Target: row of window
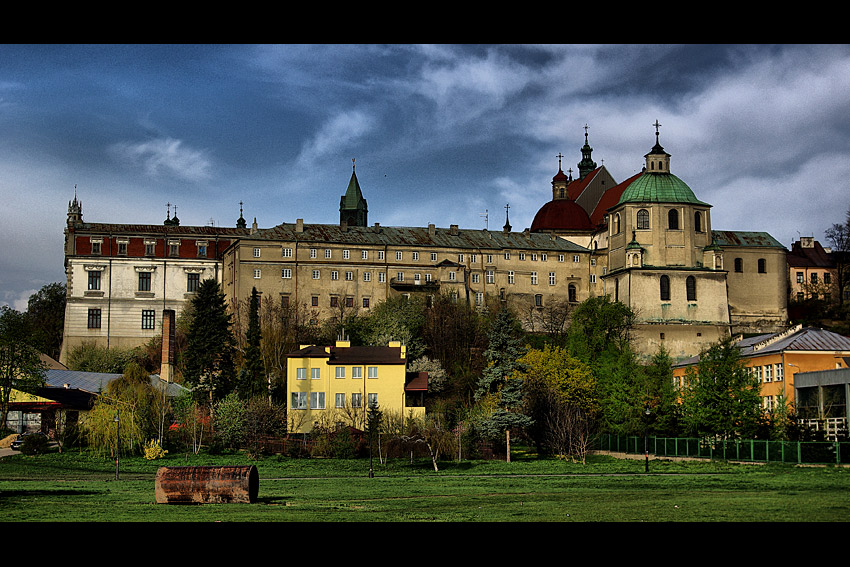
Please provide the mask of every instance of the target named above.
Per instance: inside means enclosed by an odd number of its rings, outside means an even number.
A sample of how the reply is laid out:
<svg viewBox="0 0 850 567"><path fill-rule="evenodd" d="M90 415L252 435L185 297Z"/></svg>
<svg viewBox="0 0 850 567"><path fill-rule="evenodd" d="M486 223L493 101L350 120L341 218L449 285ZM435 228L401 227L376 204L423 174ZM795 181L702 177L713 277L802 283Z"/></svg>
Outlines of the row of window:
<svg viewBox="0 0 850 567"><path fill-rule="evenodd" d="M102 325L102 310L99 308L89 308L87 318L87 328L92 329L99 329ZM141 329L146 330L152 330L156 328L156 319L155 310L148 310L146 309L141 311Z"/></svg>
<svg viewBox="0 0 850 567"><path fill-rule="evenodd" d="M741 274L744 270L743 258L734 258L734 271ZM766 273L766 261L763 257L757 260L757 269L758 273Z"/></svg>
<svg viewBox="0 0 850 567"><path fill-rule="evenodd" d="M363 367L354 365L351 369L351 379L363 379ZM367 366L367 377L371 379L378 379L378 366ZM338 365L335 369L335 379L346 379L346 368ZM314 380L321 379L321 367L310 368L310 378ZM307 376L307 368L296 368L296 380L306 380Z"/></svg>
<svg viewBox="0 0 850 567"><path fill-rule="evenodd" d="M757 378L759 383L767 383L775 381L779 382L784 380L784 366L780 362L775 364L769 364L761 366L754 366L748 367L748 371Z"/></svg>
<svg viewBox="0 0 850 567"><path fill-rule="evenodd" d="M669 301L671 298L671 292L669 276L663 275L660 278L660 300L665 301ZM686 279L686 295L687 301L696 301L697 299L696 280L694 276L688 276Z"/></svg>
<svg viewBox="0 0 850 567"><path fill-rule="evenodd" d="M181 240L169 240L167 244L167 255L173 257L179 257ZM207 241L196 241L195 244L197 257L208 257L208 251L209 249ZM102 239L91 239L91 255L103 255ZM152 240L145 240L144 244L145 248L145 256L155 256L156 241ZM128 256L129 241L117 241L117 255L122 256Z"/></svg>
<svg viewBox="0 0 850 567"><path fill-rule="evenodd" d="M828 272L823 272L823 284L831 284L831 274ZM818 284L819 276L817 272L812 272L810 275L810 279L812 284ZM805 283L804 272L799 272L799 270L796 274L796 279L797 283Z"/></svg>
<svg viewBox="0 0 850 567"><path fill-rule="evenodd" d="M291 400L290 409L297 410L304 410L308 409L308 399L309 401L309 409L314 410L322 410L326 409L325 398L325 392L291 392ZM362 393L352 393L350 396L350 407L355 408L362 408ZM346 408L346 394L338 392L335 396L335 408ZM370 393L366 395L369 407L378 407L378 393Z"/></svg>
<svg viewBox="0 0 850 567"><path fill-rule="evenodd" d="M532 253L518 252L519 260L548 261L548 253ZM457 263L465 263L467 259L472 263L478 263L479 254L472 254L458 253L457 258ZM293 248L285 246L282 250L282 258L293 258ZM482 255L486 264L492 264L494 256L492 253ZM342 257L345 261L351 259L351 251L347 249L342 249ZM324 249L324 259L333 259L333 249ZM253 247L253 257L260 258L263 250L259 247ZM311 248L309 252L311 258L319 258L319 249ZM360 259L369 260L369 250L360 250ZM404 261L404 251L395 251L395 260ZM377 254L377 260L381 261L385 260L385 251L372 251ZM411 251L412 261L420 261L420 253L417 251ZM439 255L435 252L430 252L430 261L437 262ZM558 262L566 262L566 254L558 254ZM580 255L572 255L573 263L580 263ZM511 252L505 252L503 257L507 260L511 259Z"/></svg>
<svg viewBox="0 0 850 567"><path fill-rule="evenodd" d="M650 229L650 215L648 209L639 209L636 215L636 228L640 230L646 230ZM669 209L667 213L667 230L679 230L680 226L679 209ZM697 232L703 232L703 213L697 210L694 214L694 230ZM612 221L612 234L619 234L621 231L620 214L616 213Z"/></svg>
<svg viewBox="0 0 850 567"><path fill-rule="evenodd" d="M101 290L102 275L100 270L88 270L88 280L87 289L93 291ZM151 291L151 286L152 276L151 272L138 272L138 291L143 292L147 292ZM187 276L187 292L196 292L200 282L200 273L189 273Z"/></svg>
<svg viewBox="0 0 850 567"><path fill-rule="evenodd" d="M495 284L495 271L487 270L484 275L486 284ZM281 279L291 279L293 273L291 268L281 268ZM556 272L548 272L548 285L556 286ZM538 284L538 272L532 271L530 275L530 282L533 286ZM354 281L354 271L344 271L344 281ZM340 280L340 272L333 269L330 273L330 280L335 281ZM363 274L363 282L372 282L372 272L366 270ZM396 272L395 282L405 282L405 272ZM470 275L472 284L480 283L480 273L474 273ZM509 285L515 283L515 271L507 271ZM317 280L321 279L321 270L316 269L311 272L312 279ZM262 279L262 270L258 268L253 270L253 279ZM448 281L457 281L457 271L448 271ZM386 272L377 272L379 283L386 283ZM413 273L413 282L417 283L423 280L421 273ZM432 274L424 273L424 282L432 282ZM595 283L596 277L594 273L591 277L591 283Z"/></svg>

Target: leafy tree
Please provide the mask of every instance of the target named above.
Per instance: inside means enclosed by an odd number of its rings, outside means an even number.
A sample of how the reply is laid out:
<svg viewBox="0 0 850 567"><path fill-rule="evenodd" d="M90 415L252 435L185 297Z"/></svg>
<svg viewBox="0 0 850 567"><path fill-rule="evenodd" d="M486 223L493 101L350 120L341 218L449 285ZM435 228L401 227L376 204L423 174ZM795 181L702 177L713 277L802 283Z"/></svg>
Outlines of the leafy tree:
<svg viewBox="0 0 850 567"><path fill-rule="evenodd" d="M133 349L126 349L102 346L90 341L84 341L83 343L69 350L68 354L67 363L69 369L79 371L109 373L122 373L127 364L136 360L138 353Z"/></svg>
<svg viewBox="0 0 850 567"><path fill-rule="evenodd" d="M650 409L649 424L650 430L654 435L669 436L674 436L678 434L679 425L678 420L678 404L677 395L673 387L672 374L672 360L668 353L662 346L644 369L644 406Z"/></svg>
<svg viewBox="0 0 850 567"><path fill-rule="evenodd" d="M32 341L30 322L26 316L7 306L1 306L0 311L0 427L5 427L7 420L12 389L32 393L44 384L44 366L40 358L38 350L33 346Z"/></svg>
<svg viewBox="0 0 850 567"><path fill-rule="evenodd" d="M240 449L245 436L245 431L247 408L244 401L237 392L233 391L215 404L214 411L214 425L216 441L231 449Z"/></svg>
<svg viewBox="0 0 850 567"><path fill-rule="evenodd" d="M390 340L397 340L406 345L408 358L413 359L418 358L423 355L425 348L421 337L424 320L424 302L419 296L408 297L400 295L388 298L375 306L365 321L363 339L365 343L378 346L386 346Z"/></svg>
<svg viewBox="0 0 850 567"><path fill-rule="evenodd" d="M232 333L230 316L227 312L225 298L218 283L211 278L200 282L195 296L192 300L193 317L187 335L187 347L185 359L184 380L192 387L199 399L204 398L211 405L223 398L235 388L234 341Z"/></svg>
<svg viewBox="0 0 850 567"><path fill-rule="evenodd" d="M569 348L571 354L593 365L603 354L612 350L619 352L629 347L631 342L630 332L634 324L635 314L624 304L618 301L612 301L608 295L597 297L591 297L580 304L572 313L568 339Z"/></svg>
<svg viewBox="0 0 850 567"><path fill-rule="evenodd" d="M27 313L30 322L35 346L49 356L57 360L60 354L63 335L66 298L66 286L61 283L52 283L44 286L29 298L28 302Z"/></svg>
<svg viewBox="0 0 850 567"><path fill-rule="evenodd" d="M539 451L548 450L556 454L577 455L583 461L587 451L590 432L594 431L599 407L599 396L596 379L589 366L578 359L569 355L566 349L546 344L543 349L531 349L520 360L526 369L521 373L525 396L526 412L534 421L529 431L536 443Z"/></svg>
<svg viewBox="0 0 850 567"><path fill-rule="evenodd" d="M760 386L756 377L748 372L741 359L740 352L731 337L727 337L713 344L701 354L697 366L689 368L682 392L682 417L683 425L689 434L701 436L712 435L727 439L752 437L761 417L761 399L759 393Z"/></svg>

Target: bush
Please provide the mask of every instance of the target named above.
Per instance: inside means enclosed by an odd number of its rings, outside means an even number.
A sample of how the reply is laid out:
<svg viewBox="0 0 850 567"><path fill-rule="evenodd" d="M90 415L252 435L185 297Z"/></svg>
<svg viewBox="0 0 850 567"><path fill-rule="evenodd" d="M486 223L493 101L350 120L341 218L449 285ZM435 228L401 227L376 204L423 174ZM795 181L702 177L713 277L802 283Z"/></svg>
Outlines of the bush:
<svg viewBox="0 0 850 567"><path fill-rule="evenodd" d="M158 441L153 439L145 443L144 450L144 456L146 460L152 460L164 458L164 457L168 452L167 450L163 450Z"/></svg>
<svg viewBox="0 0 850 567"><path fill-rule="evenodd" d="M46 436L39 434L32 434L24 437L20 450L23 455L35 455L45 453L47 452L49 445L49 441Z"/></svg>

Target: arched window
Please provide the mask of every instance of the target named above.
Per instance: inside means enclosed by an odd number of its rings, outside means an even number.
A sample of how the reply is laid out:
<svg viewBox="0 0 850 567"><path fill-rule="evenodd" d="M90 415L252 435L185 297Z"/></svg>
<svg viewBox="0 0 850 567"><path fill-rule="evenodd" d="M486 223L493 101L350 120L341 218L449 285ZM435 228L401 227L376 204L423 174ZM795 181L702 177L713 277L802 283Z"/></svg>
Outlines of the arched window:
<svg viewBox="0 0 850 567"><path fill-rule="evenodd" d="M618 212L614 217L613 229L613 234L619 234L620 232L620 216Z"/></svg>
<svg viewBox="0 0 850 567"><path fill-rule="evenodd" d="M694 221L694 225L696 233L697 232L701 232L703 231L702 226L702 217L701 212L697 211L696 213L695 211Z"/></svg>
<svg viewBox="0 0 850 567"><path fill-rule="evenodd" d="M650 229L649 222L649 212L645 209L640 209L637 213L637 229Z"/></svg>
<svg viewBox="0 0 850 567"><path fill-rule="evenodd" d="M660 281L660 299L663 301L670 301L670 284L668 276L662 275Z"/></svg>
<svg viewBox="0 0 850 567"><path fill-rule="evenodd" d="M766 261L764 258L760 258L759 260L758 258L758 273L766 273Z"/></svg>
<svg viewBox="0 0 850 567"><path fill-rule="evenodd" d="M670 209L668 212L668 229L675 230L679 230L679 217L677 209Z"/></svg>
<svg viewBox="0 0 850 567"><path fill-rule="evenodd" d="M734 263L734 271L737 272L743 272L743 262L741 258L735 258Z"/></svg>
<svg viewBox="0 0 850 567"><path fill-rule="evenodd" d="M697 297L696 296L696 281L694 276L688 276L686 280L686 285L687 301L696 301Z"/></svg>
<svg viewBox="0 0 850 567"><path fill-rule="evenodd" d="M619 301L619 279L615 279L614 282L615 294L614 292L615 297L614 299L615 301Z"/></svg>
<svg viewBox="0 0 850 567"><path fill-rule="evenodd" d="M577 290L575 285L573 284L569 284L568 289L568 301L572 303L578 302L577 301Z"/></svg>

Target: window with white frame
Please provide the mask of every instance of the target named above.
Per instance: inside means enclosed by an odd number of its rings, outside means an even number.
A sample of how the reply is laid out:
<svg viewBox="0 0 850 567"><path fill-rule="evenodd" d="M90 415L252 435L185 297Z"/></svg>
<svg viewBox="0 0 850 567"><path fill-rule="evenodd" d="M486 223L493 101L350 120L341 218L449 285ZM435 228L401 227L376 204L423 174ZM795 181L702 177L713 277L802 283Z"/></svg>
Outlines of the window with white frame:
<svg viewBox="0 0 850 567"><path fill-rule="evenodd" d="M510 252L505 252L504 255L504 259L506 260L510 260L511 255Z"/></svg>
<svg viewBox="0 0 850 567"><path fill-rule="evenodd" d="M141 327L143 329L150 330L155 329L155 310L142 310L142 314Z"/></svg>
<svg viewBox="0 0 850 567"><path fill-rule="evenodd" d="M92 270L87 272L88 276L88 290L101 290L101 272L98 270Z"/></svg>
<svg viewBox="0 0 850 567"><path fill-rule="evenodd" d="M345 406L345 394L343 393L336 393L335 396L335 407L338 408L344 408Z"/></svg>
<svg viewBox="0 0 850 567"><path fill-rule="evenodd" d="M350 251L348 250L343 250L343 259L350 259Z"/></svg>
<svg viewBox="0 0 850 567"><path fill-rule="evenodd" d="M477 255L475 254L471 254L470 257L470 263L476 263L477 261Z"/></svg>
<svg viewBox="0 0 850 567"><path fill-rule="evenodd" d="M510 284L514 284L514 272L512 271L508 271L508 283Z"/></svg>
<svg viewBox="0 0 850 567"><path fill-rule="evenodd" d="M325 392L310 392L310 409L317 410L321 410L325 409Z"/></svg>
<svg viewBox="0 0 850 567"><path fill-rule="evenodd" d="M254 247L253 250L253 257L260 257L261 255L261 249L258 247Z"/></svg>
<svg viewBox="0 0 850 567"><path fill-rule="evenodd" d="M307 392L292 392L291 397L291 403L290 405L291 409L299 410L303 410L307 409Z"/></svg>
<svg viewBox="0 0 850 567"><path fill-rule="evenodd" d="M492 264L493 262L493 255L491 254L487 254L486 257L486 263L488 264Z"/></svg>
<svg viewBox="0 0 850 567"><path fill-rule="evenodd" d="M463 263L464 261L464 254L458 254L458 263Z"/></svg>
<svg viewBox="0 0 850 567"><path fill-rule="evenodd" d="M368 393L367 396L368 405L370 408L374 408L378 407L378 394L376 393Z"/></svg>
<svg viewBox="0 0 850 567"><path fill-rule="evenodd" d="M413 252L412 254L412 258L414 261L418 261L419 259L419 252Z"/></svg>
<svg viewBox="0 0 850 567"><path fill-rule="evenodd" d="M563 254L559 254L558 257L558 262L564 262L565 260L565 255Z"/></svg>
<svg viewBox="0 0 850 567"><path fill-rule="evenodd" d="M318 270L312 270L312 279L316 280L320 279L320 271Z"/></svg>
<svg viewBox="0 0 850 567"><path fill-rule="evenodd" d="M475 299L475 304L479 306L483 305L484 301L484 294L481 292L476 292Z"/></svg>
<svg viewBox="0 0 850 567"><path fill-rule="evenodd" d="M756 366L755 369L755 373L757 381L760 383L762 382L762 367L760 366Z"/></svg>
<svg viewBox="0 0 850 567"><path fill-rule="evenodd" d="M317 258L317 249L311 248L309 254L310 258Z"/></svg>
<svg viewBox="0 0 850 567"><path fill-rule="evenodd" d="M495 281L494 271L492 270L487 270L486 273L486 283L491 284L493 284Z"/></svg>
<svg viewBox="0 0 850 567"><path fill-rule="evenodd" d="M404 281L404 273L402 272L397 272L396 279L396 281L400 282Z"/></svg>
<svg viewBox="0 0 850 567"><path fill-rule="evenodd" d="M368 378L373 379L379 378L378 377L378 367L376 366L369 366L367 369L368 375L367 373Z"/></svg>
<svg viewBox="0 0 850 567"><path fill-rule="evenodd" d="M316 380L320 379L321 375L320 368L311 368L311 379Z"/></svg>
<svg viewBox="0 0 850 567"><path fill-rule="evenodd" d="M338 271L331 271L331 280L334 281L338 280L339 278Z"/></svg>
<svg viewBox="0 0 850 567"><path fill-rule="evenodd" d="M475 284L479 283L479 275L478 273L474 273L471 277L472 277L472 283L476 283Z"/></svg>
<svg viewBox="0 0 850 567"><path fill-rule="evenodd" d="M362 379L362 367L353 367L352 370L352 379Z"/></svg>
<svg viewBox="0 0 850 567"><path fill-rule="evenodd" d="M524 262L526 254L524 252L520 252L522 253L519 253L519 260Z"/></svg>
<svg viewBox="0 0 850 567"><path fill-rule="evenodd" d="M346 271L345 274L345 280L348 281L353 281L353 272L351 271Z"/></svg>
<svg viewBox="0 0 850 567"><path fill-rule="evenodd" d="M579 263L580 261L580 256L578 255L574 255L573 258L573 262L575 263Z"/></svg>
<svg viewBox="0 0 850 567"><path fill-rule="evenodd" d="M538 275L536 271L532 271L534 272L531 272L530 281L531 285L537 285L538 281Z"/></svg>
<svg viewBox="0 0 850 567"><path fill-rule="evenodd" d="M541 261L542 261L546 262L548 257L546 253L541 253Z"/></svg>
<svg viewBox="0 0 850 567"><path fill-rule="evenodd" d="M261 269L258 268L253 270L253 278L256 279L260 279L261 277Z"/></svg>
<svg viewBox="0 0 850 567"><path fill-rule="evenodd" d="M292 248L290 247L286 247L282 248L282 257L287 258L291 258L292 256Z"/></svg>
<svg viewBox="0 0 850 567"><path fill-rule="evenodd" d="M438 261L437 260L437 253L432 253L434 252L430 253L430 258L432 262Z"/></svg>
<svg viewBox="0 0 850 567"><path fill-rule="evenodd" d="M533 261L537 261L538 258L536 253L532 253L531 256L531 260Z"/></svg>
<svg viewBox="0 0 850 567"><path fill-rule="evenodd" d="M379 272L378 275L378 281L381 283L385 283L386 279L386 275L385 272Z"/></svg>
<svg viewBox="0 0 850 567"><path fill-rule="evenodd" d="M772 365L769 364L764 366L764 381L767 383L772 382Z"/></svg>
<svg viewBox="0 0 850 567"><path fill-rule="evenodd" d="M428 282L432 281L432 274L430 273L426 273L425 276L425 281Z"/></svg>
<svg viewBox="0 0 850 567"><path fill-rule="evenodd" d="M590 261L590 265L592 266L596 266L596 260L595 258L591 258Z"/></svg>
<svg viewBox="0 0 850 567"><path fill-rule="evenodd" d="M401 251L397 251L396 254L396 260L400 260L399 261L403 259L403 252Z"/></svg>
<svg viewBox="0 0 850 567"><path fill-rule="evenodd" d="M292 270L289 268L283 268L281 271L281 277L285 279L291 279L292 275Z"/></svg>
<svg viewBox="0 0 850 567"><path fill-rule="evenodd" d="M385 256L384 251L378 251L378 259L380 260L384 260L385 258Z"/></svg>
<svg viewBox="0 0 850 567"><path fill-rule="evenodd" d="M351 394L351 404L353 408L358 408L362 407L362 394L357 392Z"/></svg>
<svg viewBox="0 0 850 567"><path fill-rule="evenodd" d="M549 279L549 285L556 285L556 276L555 272L549 272L549 276L548 281Z"/></svg>
<svg viewBox="0 0 850 567"><path fill-rule="evenodd" d="M455 281L456 279L456 272L454 271L449 271L449 281Z"/></svg>
<svg viewBox="0 0 850 567"><path fill-rule="evenodd" d="M368 259L368 250L362 250L361 253L361 259Z"/></svg>
<svg viewBox="0 0 850 567"><path fill-rule="evenodd" d="M330 249L325 249L324 253L324 257L327 259L332 258L332 250Z"/></svg>
<svg viewBox="0 0 850 567"><path fill-rule="evenodd" d="M414 281L415 283L419 283L421 279L421 274L419 273L414 273Z"/></svg>
<svg viewBox="0 0 850 567"><path fill-rule="evenodd" d="M345 367L340 366L336 366L338 367L335 367L335 377L338 379L344 379L345 377Z"/></svg>
<svg viewBox="0 0 850 567"><path fill-rule="evenodd" d="M363 273L364 281L364 282L368 282L371 281L371 272L366 271L366 272Z"/></svg>
<svg viewBox="0 0 850 567"><path fill-rule="evenodd" d="M306 368L297 368L296 371L296 379L301 380L307 379L306 378Z"/></svg>
<svg viewBox="0 0 850 567"><path fill-rule="evenodd" d="M775 364L775 381L779 382L784 380L784 368L783 364L779 363Z"/></svg>
<svg viewBox="0 0 850 567"><path fill-rule="evenodd" d="M598 281L597 280L596 274L590 274L590 280L589 278L590 283L594 284Z"/></svg>

